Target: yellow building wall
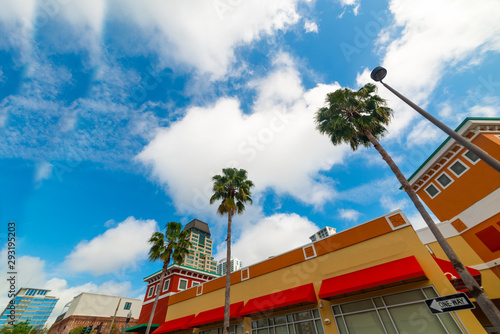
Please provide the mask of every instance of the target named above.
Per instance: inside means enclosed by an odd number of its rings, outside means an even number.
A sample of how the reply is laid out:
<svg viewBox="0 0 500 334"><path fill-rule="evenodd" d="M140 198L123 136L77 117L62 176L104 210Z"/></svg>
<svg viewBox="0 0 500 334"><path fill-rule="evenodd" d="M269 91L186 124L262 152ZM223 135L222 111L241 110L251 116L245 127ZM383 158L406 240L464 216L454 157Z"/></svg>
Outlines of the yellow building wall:
<svg viewBox="0 0 500 334"><path fill-rule="evenodd" d="M485 262L466 239L462 235L458 235L447 239L447 240L458 256L464 265L469 267L484 264ZM500 299L500 278L496 268L485 269L480 270L482 282L482 286L486 294L492 299ZM441 259L448 260L442 249L437 242L433 242L428 244L437 257Z"/></svg>
<svg viewBox="0 0 500 334"><path fill-rule="evenodd" d="M331 301L321 300L323 307L319 309L326 334L338 333L330 305L361 299L433 285L440 296L457 293L420 240L411 226L404 227L393 231L384 216L383 218L337 234L314 244L318 256L304 261L304 250L301 248L255 265L249 268L250 278L241 282L241 270L232 274L231 303L244 301L309 283L314 284L317 297L322 281L328 278L349 273L413 255L420 264L428 279L423 281L338 299ZM171 296L166 321L224 306L224 291L225 277L204 284L206 289L203 294L196 296L202 290L192 289ZM481 325L469 310L456 312L470 333L486 333ZM270 316L294 312L304 309L318 308L318 305L300 307L274 313ZM245 319L245 330L251 333L250 322ZM327 318L331 321L328 325L324 323Z"/></svg>

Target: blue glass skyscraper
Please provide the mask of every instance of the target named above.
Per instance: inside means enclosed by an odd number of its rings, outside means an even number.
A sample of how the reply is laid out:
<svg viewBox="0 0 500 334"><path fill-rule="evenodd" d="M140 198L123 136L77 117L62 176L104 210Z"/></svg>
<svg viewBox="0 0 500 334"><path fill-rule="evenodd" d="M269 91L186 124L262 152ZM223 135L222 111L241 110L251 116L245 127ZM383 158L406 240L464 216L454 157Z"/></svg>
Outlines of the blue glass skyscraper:
<svg viewBox="0 0 500 334"><path fill-rule="evenodd" d="M0 328L22 322L28 322L32 325L39 328L43 327L48 319L58 300L56 297L46 295L51 290L27 288L20 288L13 299L12 298L0 316Z"/></svg>

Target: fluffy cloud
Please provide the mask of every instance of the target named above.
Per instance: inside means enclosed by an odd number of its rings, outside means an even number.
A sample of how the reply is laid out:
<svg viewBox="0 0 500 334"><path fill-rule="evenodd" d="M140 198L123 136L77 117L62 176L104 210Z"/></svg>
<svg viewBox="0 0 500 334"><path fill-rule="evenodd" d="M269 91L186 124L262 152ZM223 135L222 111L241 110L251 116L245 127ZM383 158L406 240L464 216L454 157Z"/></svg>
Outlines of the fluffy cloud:
<svg viewBox="0 0 500 334"><path fill-rule="evenodd" d="M334 147L326 136L322 136L315 128L314 115L318 107L323 106L326 94L338 88L338 85L320 85L308 91L303 90L299 76L290 59L285 55L281 55L276 60L275 69L267 77L254 81L251 85L258 93L251 114L244 114L240 108L239 101L233 98L221 98L213 105L188 109L184 118L168 127L159 129L156 136L137 157L138 161L151 167L153 174L167 189L172 196L178 209L183 212L198 212L207 208L212 186L211 177L221 172L222 168L233 166L246 169L250 178L256 185L255 191L260 192L270 187L279 194L289 194L306 203L320 205L334 197L335 193L331 185L319 175L319 171L330 169L333 164L341 162L345 154L349 149L345 146Z"/></svg>
<svg viewBox="0 0 500 334"><path fill-rule="evenodd" d="M35 180L37 182L39 182L45 179L49 179L52 174L52 170L53 166L51 163L47 162L44 161L36 165Z"/></svg>
<svg viewBox="0 0 500 334"><path fill-rule="evenodd" d="M318 231L319 227L307 219L296 214L277 214L263 219L252 225L247 225L244 231L238 239L233 243L232 250L232 255L243 262L243 266L247 266L266 259L272 256L275 256L306 244L310 242L309 237ZM221 243L214 258L219 259L224 258L226 253L225 245Z"/></svg>
<svg viewBox="0 0 500 334"><path fill-rule="evenodd" d="M389 70L386 81L417 104L425 107L429 97L449 67L456 69L459 63L473 66L480 63L482 55L489 51L500 52L500 46L500 16L497 0L487 0L477 3L464 0L427 0L416 2L405 0L392 0L389 6L394 18L394 24L380 34L379 42L384 53L383 60L383 66ZM416 117L416 113L383 88L379 94L389 99L391 107L398 111L395 120L391 124L391 134L398 134ZM358 83L363 83L366 79L368 70L358 77Z"/></svg>
<svg viewBox="0 0 500 334"><path fill-rule="evenodd" d="M166 62L173 61L193 67L204 73L210 73L216 78L224 76L235 59L234 54L235 48L243 45L247 45L267 35L273 35L276 31L283 30L299 21L300 17L297 11L297 1L291 0L283 0L268 2L263 0L249 1L233 1L217 0L213 1L195 0L182 1L178 2L155 0L146 0L139 2L131 0L123 1L113 1L113 10L118 20L127 18L128 22L132 21L144 31L144 35L139 38L149 40L149 51L161 54L159 58Z"/></svg>
<svg viewBox="0 0 500 334"><path fill-rule="evenodd" d="M413 148L411 147L419 146L425 143L431 143L438 146L440 141L444 139L443 133L433 124L426 120L421 120L423 121L418 122L407 136L406 140L408 147Z"/></svg>
<svg viewBox="0 0 500 334"><path fill-rule="evenodd" d="M316 23L312 21L306 21L304 24L304 28L307 33L314 32L314 33L318 33L318 27Z"/></svg>
<svg viewBox="0 0 500 334"><path fill-rule="evenodd" d="M338 211L340 216L342 219L351 221L356 222L359 218L359 217L363 215L362 213L353 209L339 209Z"/></svg>
<svg viewBox="0 0 500 334"><path fill-rule="evenodd" d="M100 275L108 273L117 272L122 269L135 267L137 262L145 259L149 248L147 241L156 228L158 224L153 220L140 221L130 217L115 227L109 229L105 232L89 241L81 241L75 248L65 259L65 266L69 271L76 272L89 272L95 275Z"/></svg>

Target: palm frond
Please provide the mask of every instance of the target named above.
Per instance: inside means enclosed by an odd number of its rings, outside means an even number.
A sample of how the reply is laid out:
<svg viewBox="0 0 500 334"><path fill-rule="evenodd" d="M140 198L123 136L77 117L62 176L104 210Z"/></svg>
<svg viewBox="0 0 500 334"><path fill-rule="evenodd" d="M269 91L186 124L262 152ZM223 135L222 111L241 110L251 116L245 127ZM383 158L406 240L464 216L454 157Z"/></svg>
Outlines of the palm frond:
<svg viewBox="0 0 500 334"><path fill-rule="evenodd" d="M376 85L369 83L364 86L357 91L353 91L347 88L339 89L334 92L326 94L326 106L318 109L315 118L317 128L320 133L328 135L334 145L338 145L342 143L347 143L354 151L360 146L368 147L372 145L364 133L367 129L377 138L381 138L386 132L385 126L388 125L393 113L392 109L388 108L384 99L376 94Z"/></svg>

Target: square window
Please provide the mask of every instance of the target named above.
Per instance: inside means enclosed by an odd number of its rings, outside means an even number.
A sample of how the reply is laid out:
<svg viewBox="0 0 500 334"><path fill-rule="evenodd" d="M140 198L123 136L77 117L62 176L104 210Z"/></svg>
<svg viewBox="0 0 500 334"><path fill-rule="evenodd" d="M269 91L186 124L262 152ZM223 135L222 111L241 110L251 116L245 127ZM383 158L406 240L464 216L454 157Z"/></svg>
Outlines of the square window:
<svg viewBox="0 0 500 334"><path fill-rule="evenodd" d="M188 281L184 279L180 279L179 282L178 289L181 290L185 290L187 287Z"/></svg>
<svg viewBox="0 0 500 334"><path fill-rule="evenodd" d="M124 310L130 310L131 308L131 304L133 303L129 302L126 302L124 306Z"/></svg>
<svg viewBox="0 0 500 334"><path fill-rule="evenodd" d="M430 197L433 198L439 194L440 192L437 187L433 184L430 184L425 190Z"/></svg>
<svg viewBox="0 0 500 334"><path fill-rule="evenodd" d="M459 160L458 160L452 164L449 168L457 177L461 175L463 173L469 168Z"/></svg>
<svg viewBox="0 0 500 334"><path fill-rule="evenodd" d="M468 160L474 164L478 162L480 160L478 156L472 152L471 151L468 151L462 155L468 159Z"/></svg>
<svg viewBox="0 0 500 334"><path fill-rule="evenodd" d="M450 185L453 181L446 173L443 173L436 179L439 184L444 188L445 188Z"/></svg>
<svg viewBox="0 0 500 334"><path fill-rule="evenodd" d="M196 286L200 285L200 283L195 281L193 281L192 284L192 286Z"/></svg>

